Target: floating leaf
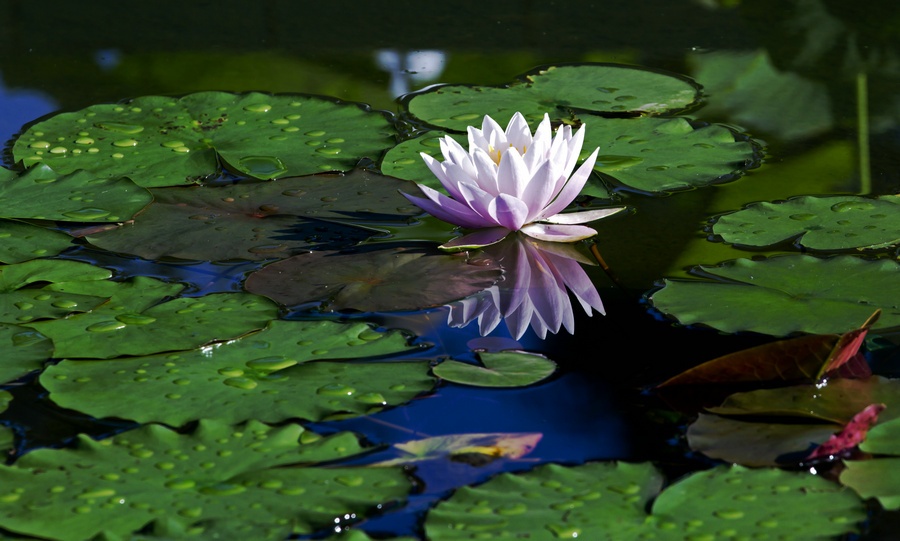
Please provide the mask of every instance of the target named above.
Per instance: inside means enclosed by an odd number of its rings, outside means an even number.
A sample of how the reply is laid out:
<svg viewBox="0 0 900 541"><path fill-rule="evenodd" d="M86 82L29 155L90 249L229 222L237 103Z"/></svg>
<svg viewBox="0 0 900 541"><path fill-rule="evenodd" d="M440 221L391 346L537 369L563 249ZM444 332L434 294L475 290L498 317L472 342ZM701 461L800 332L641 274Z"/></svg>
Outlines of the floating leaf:
<svg viewBox="0 0 900 541"><path fill-rule="evenodd" d="M483 387L517 387L530 385L538 382L552 375L556 369L556 364L542 355L516 351L504 351L495 353L481 352L478 356L483 366L451 360L447 360L434 367L433 371L436 376L455 383Z"/></svg>
<svg viewBox="0 0 900 541"><path fill-rule="evenodd" d="M827 441L815 449L806 459L810 460L821 458L826 458L840 454L855 447L865 440L867 432L877 420L879 415L885 408L885 404L871 404L854 416L840 432L831 436Z"/></svg>
<svg viewBox="0 0 900 541"><path fill-rule="evenodd" d="M322 438L294 424L275 429L254 421L239 427L203 420L192 434L183 435L158 425L150 425L98 442L80 435L75 449L42 449L28 453L11 466L0 466L0 482L5 488L0 495L0 526L10 531L63 541L79 541L99 535L125 536L149 525L152 530L178 538L200 536L204 538L280 540L292 534L306 534L333 524L333 517L348 514L363 515L383 503L404 498L409 485L401 472L393 469L323 468L308 465L350 456L362 451L354 436L346 432ZM279 466L300 463L308 466L285 468Z"/></svg>
<svg viewBox="0 0 900 541"><path fill-rule="evenodd" d="M469 454L478 454L493 458L504 457L512 459L517 459L530 453L543 436L539 433L495 433L491 434L458 434L432 437L395 444L393 447L404 455L398 458L376 463L375 465L384 466L406 464L447 457L451 458Z"/></svg>
<svg viewBox="0 0 900 541"><path fill-rule="evenodd" d="M794 238L797 245L814 250L841 250L855 248L881 248L897 244L900 240L900 196L884 196L877 198L870 198L847 196L823 197L804 196L777 203L764 202L751 204L743 210L720 216L713 227L713 232L721 236L726 242L751 246L769 246Z"/></svg>
<svg viewBox="0 0 900 541"><path fill-rule="evenodd" d="M120 104L98 104L76 112L58 114L33 125L17 139L13 147L13 157L27 166L41 162L64 174L83 169L102 177L128 177L144 187L182 185L218 173L218 157L236 171L247 176L264 179L334 170L349 170L363 157L377 158L387 148L393 146L394 131L386 116L358 105L312 96L271 95L260 93L233 94L224 92L200 92L181 97L145 96Z"/></svg>
<svg viewBox="0 0 900 541"><path fill-rule="evenodd" d="M0 263L18 263L38 258L56 255L72 246L72 237L61 232L13 220L0 220Z"/></svg>
<svg viewBox="0 0 900 541"><path fill-rule="evenodd" d="M63 319L35 322L27 325L52 339L55 345L54 356L60 358L110 358L122 355L143 355L167 351L190 349L212 341L230 339L265 326L268 321L277 317L277 307L268 299L245 293L219 293L193 298L178 298L160 303L161 299L183 289L182 285L168 284L152 278L139 276L125 282L74 283L59 286L64 292L108 294L111 300L91 311Z"/></svg>
<svg viewBox="0 0 900 541"><path fill-rule="evenodd" d="M864 498L876 497L887 510L900 510L900 419L895 419L888 422L880 422L869 431L866 439L859 447L864 451L877 455L882 455L886 457L867 460L845 460L846 469L840 475L840 482L851 487Z"/></svg>
<svg viewBox="0 0 900 541"><path fill-rule="evenodd" d="M4 203L0 213L3 217L82 222L116 222L128 220L151 202L152 197L149 191L136 185L127 178L99 178L94 174L81 170L65 175L59 175L45 164L37 164L18 177L0 183L0 198Z"/></svg>
<svg viewBox="0 0 900 541"><path fill-rule="evenodd" d="M361 415L382 407L407 401L434 386L426 362L378 363L357 364L328 362L302 363L322 359L348 359L406 352L411 349L400 333L378 333L361 323L349 325L327 321L303 322L274 320L266 329L223 344L184 352L101 361L63 361L42 374L41 381L55 403L97 417L120 417L142 422L155 421L177 426L198 418L210 418L232 423L253 419L275 423L291 418L318 420L337 414Z"/></svg>
<svg viewBox="0 0 900 541"><path fill-rule="evenodd" d="M61 291L53 288L53 282L67 282L78 280L89 282L104 281L113 275L109 270L76 261L60 260L32 260L24 262L0 267L0 322L18 324L48 318L61 318L71 313L89 311L106 300L107 295ZM40 282L52 282L44 287L25 287Z"/></svg>
<svg viewBox="0 0 900 541"><path fill-rule="evenodd" d="M545 112L554 120L568 120L572 109L609 113L659 113L682 109L694 103L700 95L696 83L680 76L633 66L609 64L585 64L579 65L551 66L525 76L507 87L488 87L457 85L433 87L414 94L405 104L411 114L432 125L464 132L469 125L480 125L484 116L489 115L499 122L509 118L516 112L521 112L530 122L539 122Z"/></svg>
<svg viewBox="0 0 900 541"><path fill-rule="evenodd" d="M870 261L852 256L840 256L824 259L803 255L792 255L759 260L738 259L713 267L700 266L695 270L704 280L666 280L663 288L653 294L650 299L655 308L676 318L684 325L701 323L725 332L752 331L775 335L786 335L797 331L821 334L846 332L852 329L855 322L864 321L876 308L885 311L873 328L884 328L900 325L900 288L895 287L900 275L900 263L886 259Z"/></svg>
<svg viewBox="0 0 900 541"><path fill-rule="evenodd" d="M7 450L12 448L15 436L12 430L5 426L0 426L0 450ZM13 398L9 392L4 390L0 390L0 412L5 411Z"/></svg>
<svg viewBox="0 0 900 541"><path fill-rule="evenodd" d="M270 264L248 276L244 286L248 291L268 297L286 306L292 306L322 300L328 310L390 311L395 310L412 310L441 305L471 295L491 286L501 276L497 262L487 259L470 260L463 254L450 255L443 253L403 248L391 250L345 254L322 251L300 255Z"/></svg>
<svg viewBox="0 0 900 541"><path fill-rule="evenodd" d="M419 213L419 209L410 205L397 191L402 187L407 187L408 183L360 170L346 175L317 175L257 183L249 182L217 187L203 186L154 189L155 202L132 223L109 231L89 234L88 239L94 245L111 251L134 254L147 259L174 257L185 259L210 260L283 258L305 251L330 235L351 237L350 245L367 237L368 233L348 227L338 233L333 232L338 226L323 227L322 223L305 221L298 218L400 219Z"/></svg>
<svg viewBox="0 0 900 541"><path fill-rule="evenodd" d="M0 363L0 383L5 383L23 376L34 370L42 368L45 361L52 357L53 345L51 341L40 333L30 328L0 323L0 349L3 353Z"/></svg>
<svg viewBox="0 0 900 541"><path fill-rule="evenodd" d="M666 488L656 499L649 517L644 508L662 485L661 477L650 464L591 463L569 468L550 463L525 474L502 474L477 487L463 487L428 513L425 526L430 541L470 540L473 534L490 535L493 540L527 537L536 541L548 541L563 538L610 539L625 541L654 537L660 539L714 539L726 531L748 536L789 536L806 539L820 539L854 530L857 522L865 519L865 508L854 495L836 485L815 476L775 470L750 470L739 467L721 467L693 474Z"/></svg>

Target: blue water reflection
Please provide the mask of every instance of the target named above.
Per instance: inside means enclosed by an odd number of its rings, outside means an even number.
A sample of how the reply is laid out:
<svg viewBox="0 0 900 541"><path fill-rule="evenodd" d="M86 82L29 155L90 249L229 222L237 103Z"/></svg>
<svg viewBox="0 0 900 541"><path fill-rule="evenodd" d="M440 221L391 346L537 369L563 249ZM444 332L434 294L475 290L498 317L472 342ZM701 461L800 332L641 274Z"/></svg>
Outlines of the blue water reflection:
<svg viewBox="0 0 900 541"><path fill-rule="evenodd" d="M48 95L39 91L27 89L7 88L4 82L2 74L0 72L0 137L4 141L9 141L14 135L18 133L24 124L59 109L58 103Z"/></svg>

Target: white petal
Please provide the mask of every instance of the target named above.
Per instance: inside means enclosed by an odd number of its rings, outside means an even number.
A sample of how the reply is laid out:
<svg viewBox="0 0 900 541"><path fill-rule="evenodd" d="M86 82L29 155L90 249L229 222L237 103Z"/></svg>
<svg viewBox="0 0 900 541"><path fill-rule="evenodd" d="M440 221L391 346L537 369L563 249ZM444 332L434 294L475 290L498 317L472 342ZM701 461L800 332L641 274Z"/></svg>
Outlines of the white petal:
<svg viewBox="0 0 900 541"><path fill-rule="evenodd" d="M571 213L560 213L543 219L542 221L553 224L578 224L585 223L601 219L619 212L627 207L617 207L615 208L598 209Z"/></svg>
<svg viewBox="0 0 900 541"><path fill-rule="evenodd" d="M554 242L572 242L589 238L597 234L597 232L589 227L577 225L560 225L533 223L527 225L520 229L521 232L536 239Z"/></svg>
<svg viewBox="0 0 900 541"><path fill-rule="evenodd" d="M494 244L502 240L511 232L509 230L501 227L493 227L480 229L456 238L440 246L441 249L450 250L459 250L472 249Z"/></svg>
<svg viewBox="0 0 900 541"><path fill-rule="evenodd" d="M516 112L510 120L505 133L508 143L520 151L528 148L532 146L532 134L529 126L525 118L520 112Z"/></svg>
<svg viewBox="0 0 900 541"><path fill-rule="evenodd" d="M462 163L468 160L469 153L454 139L449 136L445 136L439 140L442 154L445 158L445 160L454 163Z"/></svg>
<svg viewBox="0 0 900 541"><path fill-rule="evenodd" d="M552 216L559 213L571 203L580 193L592 171L599 149L598 147L585 161L582 165L569 179L554 201L544 209L543 217Z"/></svg>
<svg viewBox="0 0 900 541"><path fill-rule="evenodd" d="M472 211L480 216L484 219L485 223L482 227L489 227L499 225L493 215L491 205L495 197L473 184L462 184L458 186L464 198L464 202Z"/></svg>
<svg viewBox="0 0 900 541"><path fill-rule="evenodd" d="M473 149L480 148L486 152L488 149L488 142L482 131L470 125L467 130L468 134L469 151L471 153Z"/></svg>
<svg viewBox="0 0 900 541"><path fill-rule="evenodd" d="M582 125L580 129L576 131L568 142L568 160L566 164L566 176L573 170L579 158L583 143L586 130L586 126Z"/></svg>
<svg viewBox="0 0 900 541"><path fill-rule="evenodd" d="M499 194L509 194L519 198L524 191L526 186L531 179L531 175L522 158L516 149L509 149L503 156L497 170L497 185Z"/></svg>
<svg viewBox="0 0 900 541"><path fill-rule="evenodd" d="M494 196L498 195L500 192L497 179L497 166L486 152L480 149L476 149L472 154L472 158L477 174L475 181L480 188L490 193Z"/></svg>
<svg viewBox="0 0 900 541"><path fill-rule="evenodd" d="M545 161L529 180L521 196L521 198L529 208L529 214L526 218L526 223L534 221L541 217L544 209L556 194L556 188L558 173L558 168L550 161Z"/></svg>

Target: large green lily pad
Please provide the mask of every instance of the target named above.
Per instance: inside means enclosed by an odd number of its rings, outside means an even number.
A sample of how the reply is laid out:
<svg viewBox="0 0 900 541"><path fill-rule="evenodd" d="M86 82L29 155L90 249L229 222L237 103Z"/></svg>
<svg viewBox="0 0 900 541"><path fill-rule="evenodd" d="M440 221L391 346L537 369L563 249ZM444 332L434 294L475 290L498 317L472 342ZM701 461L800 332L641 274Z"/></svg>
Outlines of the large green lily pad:
<svg viewBox="0 0 900 541"><path fill-rule="evenodd" d="M414 249L397 249L371 252L343 254L325 251L304 254L273 263L251 274L244 284L248 291L268 297L288 307L322 300L328 310L390 311L399 310L412 310L441 305L473 294L492 286L501 275L498 263L485 257L470 261L465 254L450 254Z"/></svg>
<svg viewBox="0 0 900 541"><path fill-rule="evenodd" d="M94 174L80 170L61 176L45 164L37 164L18 177L0 182L0 200L4 201L0 214L7 218L20 218L83 222L115 222L128 220L152 201L150 192L126 178L99 178Z"/></svg>
<svg viewBox="0 0 900 541"><path fill-rule="evenodd" d="M608 539L623 541L651 538L662 540L711 539L732 537L739 534L749 537L787 536L806 539L824 539L856 529L855 523L865 519L865 508L854 494L818 477L773 469L750 470L739 467L720 467L690 475L665 489L656 498L649 516L644 509L663 484L660 474L649 464L591 463L571 468L550 464L524 474L502 474L480 486L459 488L447 501L438 504L426 517L426 533L431 541L467 540L477 533L495 539L516 539L525 537L537 541L549 541L564 538Z"/></svg>
<svg viewBox="0 0 900 541"><path fill-rule="evenodd" d="M138 276L125 282L78 282L48 286L67 293L107 296L109 301L91 311L62 319L35 322L27 324L54 341L54 356L58 358L110 358L122 355L143 355L169 351L190 349L213 341L234 338L263 327L279 313L276 305L267 299L247 293L219 293L193 298L182 297L162 302L160 300L181 290L183 285L166 283L152 278Z"/></svg>
<svg viewBox="0 0 900 541"><path fill-rule="evenodd" d="M56 255L73 246L72 237L59 231L53 230L14 220L0 220L0 263L17 263L43 257Z"/></svg>
<svg viewBox="0 0 900 541"><path fill-rule="evenodd" d="M880 422L869 430L866 440L860 445L861 450L879 456L869 460L851 460L845 461L847 468L841 473L840 482L856 490L863 498L874 497L888 510L900 510L900 419L896 418L887 422Z"/></svg>
<svg viewBox="0 0 900 541"><path fill-rule="evenodd" d="M503 351L494 353L484 352L477 355L483 366L451 360L446 360L434 367L433 371L436 376L451 382L480 387L517 387L530 385L538 382L552 375L556 369L556 364L551 360L541 355L517 351Z"/></svg>
<svg viewBox="0 0 900 541"><path fill-rule="evenodd" d="M80 435L75 449L43 449L30 452L11 466L0 467L0 525L9 531L63 541L79 541L99 535L126 536L147 526L162 538L249 539L281 540L292 534L306 534L333 524L334 517L349 514L364 515L384 503L404 498L410 485L399 469L323 468L314 464L354 455L362 450L353 435L345 432L323 438L294 424L275 429L254 421L239 427L203 420L192 434L180 434L159 425L150 425L99 442ZM301 463L303 467L282 467Z"/></svg>
<svg viewBox="0 0 900 541"><path fill-rule="evenodd" d="M101 177L128 177L143 187L183 185L219 173L219 159L240 174L262 179L335 170L349 170L363 157L377 159L383 151L393 145L394 130L386 116L359 105L310 96L272 95L260 93L233 94L224 92L199 92L179 98L156 96L139 97L124 103L94 105L80 111L59 114L33 125L17 139L12 149L14 159L28 166L41 162L64 174L83 169Z"/></svg>
<svg viewBox="0 0 900 541"><path fill-rule="evenodd" d="M360 170L346 175L318 175L215 187L205 186L153 189L155 202L132 223L109 231L93 233L86 238L94 245L111 251L134 254L146 259L173 258L209 260L285 258L310 249L324 234L301 218L401 219L422 212L399 194L398 189L408 188L408 183ZM360 230L359 239L368 235ZM339 226L329 225L331 231Z"/></svg>
<svg viewBox="0 0 900 541"><path fill-rule="evenodd" d="M872 261L852 256L840 256L824 259L803 255L792 255L759 260L738 259L713 267L700 266L696 270L703 280L666 280L663 288L649 298L655 308L676 318L685 325L701 323L726 332L752 331L774 335L786 335L795 331L822 334L846 332L855 328L868 318L876 308L884 310L874 329L900 325L900 288L896 287L900 274L900 264L886 259Z"/></svg>
<svg viewBox="0 0 900 541"><path fill-rule="evenodd" d="M144 422L156 421L177 426L198 418L212 418L232 423L250 419L278 422L291 418L319 420L338 414L361 415L382 407L405 402L434 386L427 362L371 363L306 362L323 359L351 359L409 352L405 337L396 332L378 333L363 323L345 324L326 321L302 322L274 320L265 330L215 346L177 353L99 361L64 361L50 368L40 378L56 404L98 417L119 417Z"/></svg>
<svg viewBox="0 0 900 541"><path fill-rule="evenodd" d="M713 232L721 236L726 242L751 246L769 246L797 237L794 244L816 250L840 250L856 248L880 248L900 243L900 196L884 196L877 198L868 198L848 196L822 197L804 196L777 203L762 202L749 205L746 209L721 216L713 227Z"/></svg>
<svg viewBox="0 0 900 541"><path fill-rule="evenodd" d="M659 113L681 110L694 103L699 98L699 86L686 78L672 74L631 66L608 64L585 64L548 67L527 75L507 87L491 87L456 85L434 87L414 95L405 104L411 114L432 125L461 132L471 125L479 125L486 114L503 124L516 112L521 112L530 122L539 122L546 112L555 120L569 120L573 108L604 113Z"/></svg>
<svg viewBox="0 0 900 541"><path fill-rule="evenodd" d="M61 318L74 312L86 312L103 303L108 295L96 292L88 293L61 291L54 288L54 283L75 281L96 282L104 282L113 275L109 270L76 261L40 259L27 261L0 267L0 322L18 324L49 318ZM50 282L43 287L29 286L43 282Z"/></svg>
<svg viewBox="0 0 900 541"><path fill-rule="evenodd" d="M53 345L48 338L30 328L0 323L0 351L2 351L2 358L0 358L0 383L4 383L18 378L27 374L32 371L42 368L45 361L52 357Z"/></svg>

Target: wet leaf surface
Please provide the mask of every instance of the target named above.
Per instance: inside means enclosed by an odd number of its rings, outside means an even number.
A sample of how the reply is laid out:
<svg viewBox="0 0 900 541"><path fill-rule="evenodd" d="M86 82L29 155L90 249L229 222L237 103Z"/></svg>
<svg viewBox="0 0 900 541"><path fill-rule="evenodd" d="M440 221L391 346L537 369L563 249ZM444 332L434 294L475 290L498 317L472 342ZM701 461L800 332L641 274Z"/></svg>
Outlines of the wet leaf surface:
<svg viewBox="0 0 900 541"><path fill-rule="evenodd" d="M877 198L854 197L850 196L820 197L805 196L778 203L761 202L752 204L743 210L721 216L713 227L713 232L721 236L726 242L751 246L770 246L794 238L796 245L815 250L844 250L854 248L882 248L900 243L900 196L884 196Z"/></svg>
<svg viewBox="0 0 900 541"><path fill-rule="evenodd" d="M180 434L159 425L149 425L99 442L82 435L73 449L46 449L30 452L11 466L0 466L0 479L4 488L0 497L0 525L10 531L66 541L78 541L99 535L126 536L149 525L152 532L176 538L200 535L209 538L231 539L246 538L279 540L296 533L309 533L333 524L333 517L349 513L362 515L383 503L404 498L409 486L402 472L393 469L321 468L314 464L346 457L363 451L352 434L342 433L324 438L293 424L275 429L254 421L238 427L205 420L190 434ZM304 467L281 467L301 463Z"/></svg>
<svg viewBox="0 0 900 541"><path fill-rule="evenodd" d="M665 286L649 298L655 308L676 318L684 325L701 323L725 332L751 331L781 336L800 331L821 334L847 332L877 309L883 309L883 315L872 329L885 328L900 325L900 290L895 285L900 277L900 264L886 259L870 261L852 256L838 256L825 259L802 255L791 255L760 260L738 259L713 267L696 267L700 280L665 280Z"/></svg>
<svg viewBox="0 0 900 541"><path fill-rule="evenodd" d="M388 311L420 309L444 304L471 295L489 287L500 277L501 272L496 262L486 259L470 260L463 254L448 255L440 252L416 249L403 248L399 249L344 254L324 251L304 254L273 263L247 277L245 284L247 291L268 297L286 306L322 301L326 310Z"/></svg>
<svg viewBox="0 0 900 541"><path fill-rule="evenodd" d="M264 330L235 340L205 348L170 354L132 357L105 361L64 361L46 370L40 379L56 404L98 417L120 417L142 422L162 422L176 427L201 417L232 423L253 419L273 423L296 417L318 421L334 415L362 415L389 405L401 404L433 387L427 362L369 363L324 362L319 360L365 358L410 351L405 338L397 332L379 333L364 324L343 324L329 321L301 322L275 320ZM122 402L123 392L130 400Z"/></svg>
<svg viewBox="0 0 900 541"><path fill-rule="evenodd" d="M434 367L433 371L435 375L445 380L461 384L482 387L517 387L530 385L545 379L554 373L556 369L556 364L542 355L516 351L505 351L493 353L483 352L477 355L483 366L451 360L447 360Z"/></svg>
<svg viewBox="0 0 900 541"><path fill-rule="evenodd" d="M53 345L48 338L30 328L0 323L0 349L3 353L0 359L0 383L8 382L25 375L32 371L43 368L45 361L52 357Z"/></svg>
<svg viewBox="0 0 900 541"><path fill-rule="evenodd" d="M98 104L76 112L61 113L35 124L17 139L13 147L13 157L27 166L42 162L63 175L82 169L102 177L129 177L140 186L152 187L190 184L219 172L218 158L243 175L264 179L334 170L350 170L363 156L375 159L387 148L393 146L394 130L385 116L353 104L311 96L272 95L260 93L233 94L222 92L199 92L179 98L144 96L119 104Z"/></svg>
<svg viewBox="0 0 900 541"><path fill-rule="evenodd" d="M57 231L14 220L0 220L0 263L18 263L42 257L47 257L56 255L71 247L73 239L67 234Z"/></svg>
<svg viewBox="0 0 900 541"><path fill-rule="evenodd" d="M106 281L113 274L108 270L81 262L58 260L34 260L0 267L0 323L20 324L50 318L61 318L73 312L86 312L106 301L107 296L105 292L83 293L60 290L55 287L56 283L72 283L73 279L88 282ZM42 287L37 287L44 282L50 282Z"/></svg>
<svg viewBox="0 0 900 541"><path fill-rule="evenodd" d="M284 258L306 251L319 244L343 241L343 245L351 245L368 237L370 233L351 227L341 227L302 219L337 218L360 220L399 220L421 212L398 193L398 189L409 187L409 183L360 170L344 175L317 175L287 178L268 182L247 182L224 186L203 186L154 189L155 202L132 223L107 231L88 234L87 238L93 245L116 252L131 253L147 259L170 257L199 260L211 260Z"/></svg>

